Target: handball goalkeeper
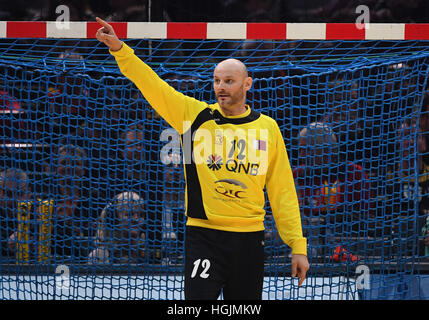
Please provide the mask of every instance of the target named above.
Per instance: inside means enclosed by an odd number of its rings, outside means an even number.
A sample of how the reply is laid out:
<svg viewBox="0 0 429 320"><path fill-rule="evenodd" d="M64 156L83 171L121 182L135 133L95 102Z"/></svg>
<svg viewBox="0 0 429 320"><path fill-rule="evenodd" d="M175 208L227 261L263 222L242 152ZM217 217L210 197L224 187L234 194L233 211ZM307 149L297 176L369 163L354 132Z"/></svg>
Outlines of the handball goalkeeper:
<svg viewBox="0 0 429 320"><path fill-rule="evenodd" d="M108 46L122 73L136 85L150 104L181 136L186 184L186 203L185 266L185 299L217 299L222 291L224 300L237 299L261 299L264 273L264 233L265 199L264 188L266 188L276 225L282 240L292 248L292 277L299 277L299 286L304 282L309 265L307 258L307 240L303 237L299 206L292 173L282 134L275 120L252 109L246 102L246 94L252 85L252 78L248 76L246 65L235 59L227 59L216 65L213 77L213 87L218 101L213 105L187 96L177 91L160 78L151 68L135 55L133 50L117 37L112 26L101 19L97 18L102 27L97 31L96 38Z"/></svg>

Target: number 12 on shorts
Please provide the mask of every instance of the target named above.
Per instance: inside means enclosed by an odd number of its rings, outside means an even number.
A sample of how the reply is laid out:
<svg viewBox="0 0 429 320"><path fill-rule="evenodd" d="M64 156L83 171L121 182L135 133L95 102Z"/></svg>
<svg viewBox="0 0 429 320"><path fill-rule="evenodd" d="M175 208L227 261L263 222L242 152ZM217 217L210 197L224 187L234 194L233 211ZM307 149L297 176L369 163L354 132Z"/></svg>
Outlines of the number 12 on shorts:
<svg viewBox="0 0 429 320"><path fill-rule="evenodd" d="M201 259L198 259L193 262L194 266L193 270L191 274L191 278L194 278L197 274L199 268L201 263L202 270L203 269L199 276L205 279L209 277L209 274L207 273L211 265L209 260L207 259L205 259L201 261Z"/></svg>

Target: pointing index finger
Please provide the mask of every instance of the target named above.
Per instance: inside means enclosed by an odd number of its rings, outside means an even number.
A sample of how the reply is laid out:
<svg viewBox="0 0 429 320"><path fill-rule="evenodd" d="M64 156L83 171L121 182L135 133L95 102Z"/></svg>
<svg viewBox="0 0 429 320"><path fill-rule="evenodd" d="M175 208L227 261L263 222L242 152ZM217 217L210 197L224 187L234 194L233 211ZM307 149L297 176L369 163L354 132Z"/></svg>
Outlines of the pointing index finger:
<svg viewBox="0 0 429 320"><path fill-rule="evenodd" d="M300 287L304 281L306 277L306 272L303 272L300 276L300 278L298 286Z"/></svg>
<svg viewBox="0 0 429 320"><path fill-rule="evenodd" d="M98 17L96 17L96 21L104 27L110 30L111 28L111 26L106 22L100 18Z"/></svg>

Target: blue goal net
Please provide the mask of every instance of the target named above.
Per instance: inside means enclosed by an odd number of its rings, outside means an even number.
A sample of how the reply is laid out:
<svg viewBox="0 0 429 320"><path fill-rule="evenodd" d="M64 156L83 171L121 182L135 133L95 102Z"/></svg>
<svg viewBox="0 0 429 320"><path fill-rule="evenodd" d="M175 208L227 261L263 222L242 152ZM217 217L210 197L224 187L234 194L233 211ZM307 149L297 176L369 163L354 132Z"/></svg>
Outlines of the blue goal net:
<svg viewBox="0 0 429 320"><path fill-rule="evenodd" d="M227 40L127 39L127 44L171 86L187 95L209 102L216 101L211 85L214 66L223 59L234 57L244 62L255 82L247 100L254 109L275 119L282 132L291 163L300 204L304 236L308 237L308 255L311 268L302 287L290 276L290 250L279 238L268 200L266 208L264 299L397 299L429 297L414 283L423 283L427 270L429 250L425 244L429 207L428 107L427 90L429 41L349 40ZM0 196L1 212L0 299L183 299L185 185L179 135L150 106L133 83L123 76L105 46L92 39L70 39L0 38Z"/></svg>

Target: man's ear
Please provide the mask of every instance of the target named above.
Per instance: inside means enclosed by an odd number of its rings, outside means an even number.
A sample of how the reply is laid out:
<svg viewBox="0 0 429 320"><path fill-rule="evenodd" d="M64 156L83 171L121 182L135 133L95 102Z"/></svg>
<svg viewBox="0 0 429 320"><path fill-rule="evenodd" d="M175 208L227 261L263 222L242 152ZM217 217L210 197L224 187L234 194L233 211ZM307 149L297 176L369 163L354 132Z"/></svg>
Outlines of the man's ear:
<svg viewBox="0 0 429 320"><path fill-rule="evenodd" d="M253 80L251 77L246 77L244 84L244 89L245 87L246 91L250 90L252 86Z"/></svg>

